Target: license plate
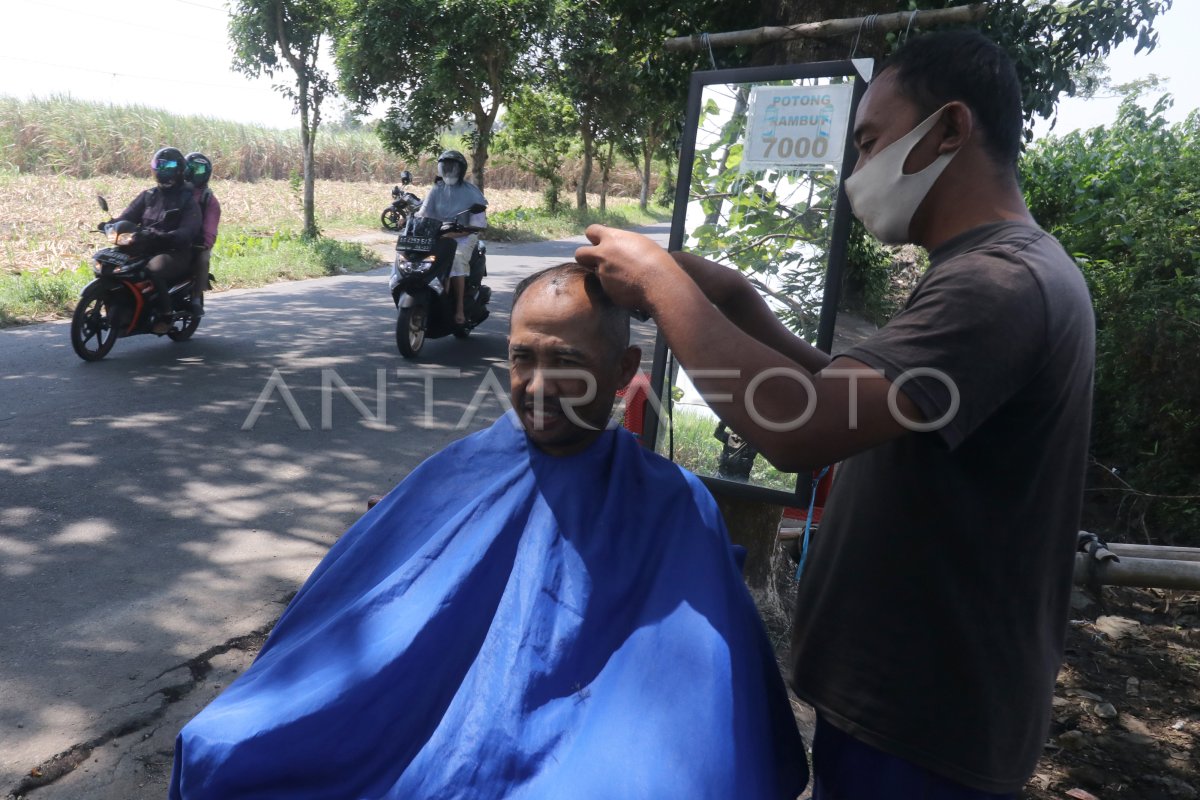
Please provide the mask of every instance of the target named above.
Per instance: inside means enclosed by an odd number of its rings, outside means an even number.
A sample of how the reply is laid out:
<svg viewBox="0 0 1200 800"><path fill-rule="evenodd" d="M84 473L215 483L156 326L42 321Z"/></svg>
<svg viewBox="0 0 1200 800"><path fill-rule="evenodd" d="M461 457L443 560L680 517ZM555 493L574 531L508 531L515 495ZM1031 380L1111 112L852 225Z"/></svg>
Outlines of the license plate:
<svg viewBox="0 0 1200 800"><path fill-rule="evenodd" d="M421 237L401 235L397 238L396 250L409 250L432 251L434 247L435 238L431 237Z"/></svg>

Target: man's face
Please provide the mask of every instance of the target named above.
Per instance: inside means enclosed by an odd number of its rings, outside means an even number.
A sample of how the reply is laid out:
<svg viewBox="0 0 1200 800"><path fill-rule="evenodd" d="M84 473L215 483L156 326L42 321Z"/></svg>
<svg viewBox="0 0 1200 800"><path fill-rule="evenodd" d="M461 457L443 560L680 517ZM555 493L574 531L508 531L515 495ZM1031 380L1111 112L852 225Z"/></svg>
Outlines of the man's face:
<svg viewBox="0 0 1200 800"><path fill-rule="evenodd" d="M628 384L640 364L640 349L632 346L619 353L611 339L605 337L599 312L594 308L581 279L575 278L556 286L552 278L532 285L522 295L513 311L509 340L510 392L513 405L528 436L538 448L551 455L567 455L582 451L596 439L607 426L617 391Z"/></svg>
<svg viewBox="0 0 1200 800"><path fill-rule="evenodd" d="M893 70L885 70L874 79L860 101L855 119L854 140L859 155L853 172L857 172L876 154L911 131L923 121L918 108L904 95L895 79ZM930 165L937 155L937 137L931 134L925 136L912 150L905 162L903 173L912 175Z"/></svg>

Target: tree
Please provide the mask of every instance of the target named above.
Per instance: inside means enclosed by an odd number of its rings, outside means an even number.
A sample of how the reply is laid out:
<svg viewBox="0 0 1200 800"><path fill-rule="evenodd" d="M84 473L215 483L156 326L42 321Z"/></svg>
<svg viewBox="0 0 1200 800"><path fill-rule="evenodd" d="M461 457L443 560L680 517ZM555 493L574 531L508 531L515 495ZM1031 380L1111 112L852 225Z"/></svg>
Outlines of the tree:
<svg viewBox="0 0 1200 800"><path fill-rule="evenodd" d="M557 213L561 188L564 181L563 166L575 142L576 121L573 109L568 99L555 91L547 89L537 90L527 87L516 94L507 108L505 128L496 139L498 147L514 156L527 170L547 184L544 196L547 211Z"/></svg>
<svg viewBox="0 0 1200 800"><path fill-rule="evenodd" d="M641 179L640 206L644 211L650 199L649 191L654 158L673 158L684 119L690 74L696 70L713 68L708 53L669 53L663 47L664 39L695 32L728 30L745 25L747 19L757 19L760 13L758 3L751 0L697 0L690 2L655 0L605 0L605 7L617 24L613 26L620 48L621 68L627 76L619 103L624 112L620 119L609 121L619 152L638 168ZM747 62L749 52L742 47L724 52L721 67L741 66Z"/></svg>
<svg viewBox="0 0 1200 800"><path fill-rule="evenodd" d="M472 120L471 158L474 183L482 190L493 128L499 110L530 77L530 45L545 26L552 0L410 0L400 3L389 0L340 0L344 22L337 41L337 61L345 93L363 106L380 100L392 103L378 129L385 146L411 159L436 151L440 133L455 115L465 114Z"/></svg>
<svg viewBox="0 0 1200 800"><path fill-rule="evenodd" d="M624 21L618 13L613 13L599 0L557 0L552 19L545 71L574 106L581 149L582 162L576 195L576 208L587 209L587 190L600 146L613 138L622 121L629 113L630 88L634 85L636 76L631 66L630 44L636 40L625 30Z"/></svg>
<svg viewBox="0 0 1200 800"><path fill-rule="evenodd" d="M229 30L234 47L234 68L251 77L270 76L290 68L295 77L295 84L280 84L275 88L294 101L300 117L300 132L303 157L303 196L304 236L318 237L314 206L314 144L321 120L321 102L335 91L335 86L327 73L318 66L322 39L333 31L337 18L334 0L233 0Z"/></svg>
<svg viewBox="0 0 1200 800"><path fill-rule="evenodd" d="M1005 49L1013 59L1023 88L1023 104L1028 122L1035 115L1050 118L1061 95L1074 95L1082 88L1077 82L1081 67L1101 60L1124 40L1137 39L1137 52L1154 49L1158 38L1152 27L1156 19L1171 7L1172 0L1070 0L1064 3L1047 0L909 0L904 5L894 0L766 0L760 25L790 25L856 16L864 21L854 38L798 38L758 48L750 59L757 64L845 59L854 51L856 56L882 58L891 53L909 34L921 32L920 16L914 18L911 30L881 34L870 30L870 15L887 14L902 10L926 10L982 4L986 9L978 28ZM719 32L709 27L690 32Z"/></svg>

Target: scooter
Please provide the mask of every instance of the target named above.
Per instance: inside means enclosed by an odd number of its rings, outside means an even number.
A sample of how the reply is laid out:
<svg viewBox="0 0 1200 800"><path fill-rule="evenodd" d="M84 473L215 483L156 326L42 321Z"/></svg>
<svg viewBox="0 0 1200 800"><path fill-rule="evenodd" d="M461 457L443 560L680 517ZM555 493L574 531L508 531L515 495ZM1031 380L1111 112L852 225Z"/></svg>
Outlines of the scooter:
<svg viewBox="0 0 1200 800"><path fill-rule="evenodd" d="M118 338L152 332L153 323L157 321L157 295L146 268L153 254L146 254L135 244L140 226L130 221L121 220L100 225L112 246L98 251L93 255L93 270L96 277L82 290L72 318L70 333L73 349L84 361L99 361L109 353ZM164 334L174 341L189 340L202 320L190 312L193 279L190 275L177 281L168 288L171 301L171 328ZM106 199L98 196L98 203L103 211L109 211ZM209 288L214 279L209 275Z"/></svg>
<svg viewBox="0 0 1200 800"><path fill-rule="evenodd" d="M486 244L482 241L477 242L469 258L470 271L464 289L465 324L455 323L455 302L449 276L457 245L456 240L443 236L448 232L480 230L426 217L409 217L403 233L398 236L389 287L398 312L396 327L396 343L402 357L415 360L427 340L450 336L465 338L489 316L487 305L491 298L491 289L481 283L486 274ZM484 206L478 205L466 210L472 213L483 212Z"/></svg>
<svg viewBox="0 0 1200 800"><path fill-rule="evenodd" d="M411 191L403 190L399 185L390 190L394 201L381 213L381 224L385 229L398 232L404 227L408 218L414 215L421 205L422 199ZM407 169L401 173L401 185L407 187L412 181L412 175Z"/></svg>

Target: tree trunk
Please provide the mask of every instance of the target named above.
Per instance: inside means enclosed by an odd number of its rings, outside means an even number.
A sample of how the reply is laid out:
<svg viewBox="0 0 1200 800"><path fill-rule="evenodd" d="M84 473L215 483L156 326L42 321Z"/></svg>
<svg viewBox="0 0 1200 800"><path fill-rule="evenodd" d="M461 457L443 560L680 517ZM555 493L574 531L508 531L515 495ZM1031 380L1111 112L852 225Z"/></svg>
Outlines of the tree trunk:
<svg viewBox="0 0 1200 800"><path fill-rule="evenodd" d="M581 118L580 131L582 140L583 162L576 194L576 202L578 210L584 210L588 209L587 189L591 176L594 141L589 118L585 115Z"/></svg>
<svg viewBox="0 0 1200 800"><path fill-rule="evenodd" d="M602 176L600 198L600 212L603 214L606 210L606 199L609 187L610 172L613 161L614 143L610 140L608 144L607 154L602 164Z"/></svg>
<svg viewBox="0 0 1200 800"><path fill-rule="evenodd" d="M719 494L715 496L733 544L746 548L747 554L742 576L747 585L756 596L767 590L772 580L772 558L783 508L761 502L734 498Z"/></svg>
<svg viewBox="0 0 1200 800"><path fill-rule="evenodd" d="M307 238L317 238L320 234L315 221L314 187L315 179L314 145L315 131L310 128L310 103L307 80L300 79L298 87L299 91L300 132L303 158L303 236Z"/></svg>
<svg viewBox="0 0 1200 800"><path fill-rule="evenodd" d="M648 139L644 138L642 144L642 150L641 187L639 199L639 206L642 211L646 211L648 207L652 164L652 145Z"/></svg>
<svg viewBox="0 0 1200 800"><path fill-rule="evenodd" d="M488 151L490 139L490 128L485 131L477 126L477 135L472 153L472 180L481 193L484 192L485 166L489 156Z"/></svg>

